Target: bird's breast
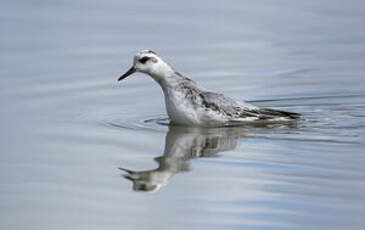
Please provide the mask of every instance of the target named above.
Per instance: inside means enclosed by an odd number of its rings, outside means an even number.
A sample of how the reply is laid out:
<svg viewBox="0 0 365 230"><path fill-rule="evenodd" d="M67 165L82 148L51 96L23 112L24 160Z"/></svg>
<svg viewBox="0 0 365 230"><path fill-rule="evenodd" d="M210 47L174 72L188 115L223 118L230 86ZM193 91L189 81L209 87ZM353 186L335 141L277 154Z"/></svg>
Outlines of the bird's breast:
<svg viewBox="0 0 365 230"><path fill-rule="evenodd" d="M165 94L165 99L166 109L169 117L172 123L184 125L195 125L199 123L199 121L197 116L197 112L192 102L189 98L186 98L186 94L182 92L171 92L167 94Z"/></svg>

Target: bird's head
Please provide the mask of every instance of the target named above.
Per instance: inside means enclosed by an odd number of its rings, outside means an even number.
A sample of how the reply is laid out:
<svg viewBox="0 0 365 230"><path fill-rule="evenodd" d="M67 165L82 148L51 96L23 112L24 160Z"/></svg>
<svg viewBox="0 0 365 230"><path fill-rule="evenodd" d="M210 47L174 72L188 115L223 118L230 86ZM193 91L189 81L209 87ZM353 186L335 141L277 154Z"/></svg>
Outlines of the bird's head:
<svg viewBox="0 0 365 230"><path fill-rule="evenodd" d="M157 75L162 71L166 71L170 68L171 69L154 51L150 50L143 50L135 55L133 62L133 65L126 73L119 77L118 81L120 81L124 79L132 74L136 72L140 72L148 74L152 76Z"/></svg>

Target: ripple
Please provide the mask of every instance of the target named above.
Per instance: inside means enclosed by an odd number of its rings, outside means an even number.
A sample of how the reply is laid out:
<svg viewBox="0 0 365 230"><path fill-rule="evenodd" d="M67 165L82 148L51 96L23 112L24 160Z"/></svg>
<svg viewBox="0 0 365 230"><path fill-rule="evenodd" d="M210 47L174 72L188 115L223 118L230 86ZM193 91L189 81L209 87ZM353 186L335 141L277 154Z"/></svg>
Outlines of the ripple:
<svg viewBox="0 0 365 230"><path fill-rule="evenodd" d="M120 128L134 130L139 130L157 132L167 132L170 121L169 118L165 115L161 114L157 114L155 115L134 117L130 117L125 119L116 119L104 122L107 125L114 128Z"/></svg>
<svg viewBox="0 0 365 230"><path fill-rule="evenodd" d="M363 132L362 116L363 112L362 101L364 95L353 95L329 96L317 97L287 98L264 100L260 101L267 104L265 106L280 109L285 109L285 101L293 101L296 108L295 112L302 113L302 118L300 121L288 123L254 123L236 124L230 128L244 129L247 137L257 139L274 140L282 142L315 143L329 144L330 145L337 144L358 145L362 143L361 139ZM138 115L136 111L124 108L122 113L120 109L107 108L102 112L99 110L92 113L88 113L86 118L82 116L82 120L87 119L91 117L92 122L96 122L108 127L119 129L124 129L165 133L169 130L170 121L166 114L151 114L146 113ZM324 106L323 99L326 103L335 102L339 104L336 108ZM300 101L311 101L311 104L301 104ZM273 101L281 102L272 106Z"/></svg>

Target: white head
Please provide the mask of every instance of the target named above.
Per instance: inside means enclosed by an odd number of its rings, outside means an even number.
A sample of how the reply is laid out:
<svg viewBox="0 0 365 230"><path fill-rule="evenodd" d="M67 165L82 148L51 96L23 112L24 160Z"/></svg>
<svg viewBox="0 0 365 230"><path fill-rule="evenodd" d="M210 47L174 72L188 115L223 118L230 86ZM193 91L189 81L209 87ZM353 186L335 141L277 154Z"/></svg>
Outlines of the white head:
<svg viewBox="0 0 365 230"><path fill-rule="evenodd" d="M132 74L136 72L140 72L148 74L154 78L154 79L159 80L159 78L170 71L173 71L172 68L159 57L157 55L154 51L150 50L143 50L135 55L133 62L133 66L124 74L120 77L119 77L118 81L120 81Z"/></svg>

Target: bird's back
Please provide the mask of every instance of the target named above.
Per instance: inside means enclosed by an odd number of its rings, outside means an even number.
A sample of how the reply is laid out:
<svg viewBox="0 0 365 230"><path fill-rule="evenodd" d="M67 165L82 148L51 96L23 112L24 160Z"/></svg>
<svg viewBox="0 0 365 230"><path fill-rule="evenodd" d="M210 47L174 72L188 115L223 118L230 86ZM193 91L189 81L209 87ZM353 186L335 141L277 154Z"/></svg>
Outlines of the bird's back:
<svg viewBox="0 0 365 230"><path fill-rule="evenodd" d="M165 92L166 108L171 121L176 124L183 125L216 126L235 125L240 122L245 122L258 121L262 122L273 121L285 121L294 120L299 118L300 114L265 108L260 108L242 101L235 100L222 94L208 91L202 89L192 80L176 72L173 86L168 87L166 86Z"/></svg>
<svg viewBox="0 0 365 230"><path fill-rule="evenodd" d="M260 108L242 101L238 101L219 93L205 91L199 88L195 82L183 76L179 84L178 90L181 95L181 100L186 101L178 103L182 107L178 112L180 117L182 113L186 113L186 119L191 124L195 124L205 126L210 126L214 125L218 126L223 125L228 125L233 123L250 121L294 120L299 118L299 114L266 108ZM174 115L172 115L171 120L174 121Z"/></svg>

